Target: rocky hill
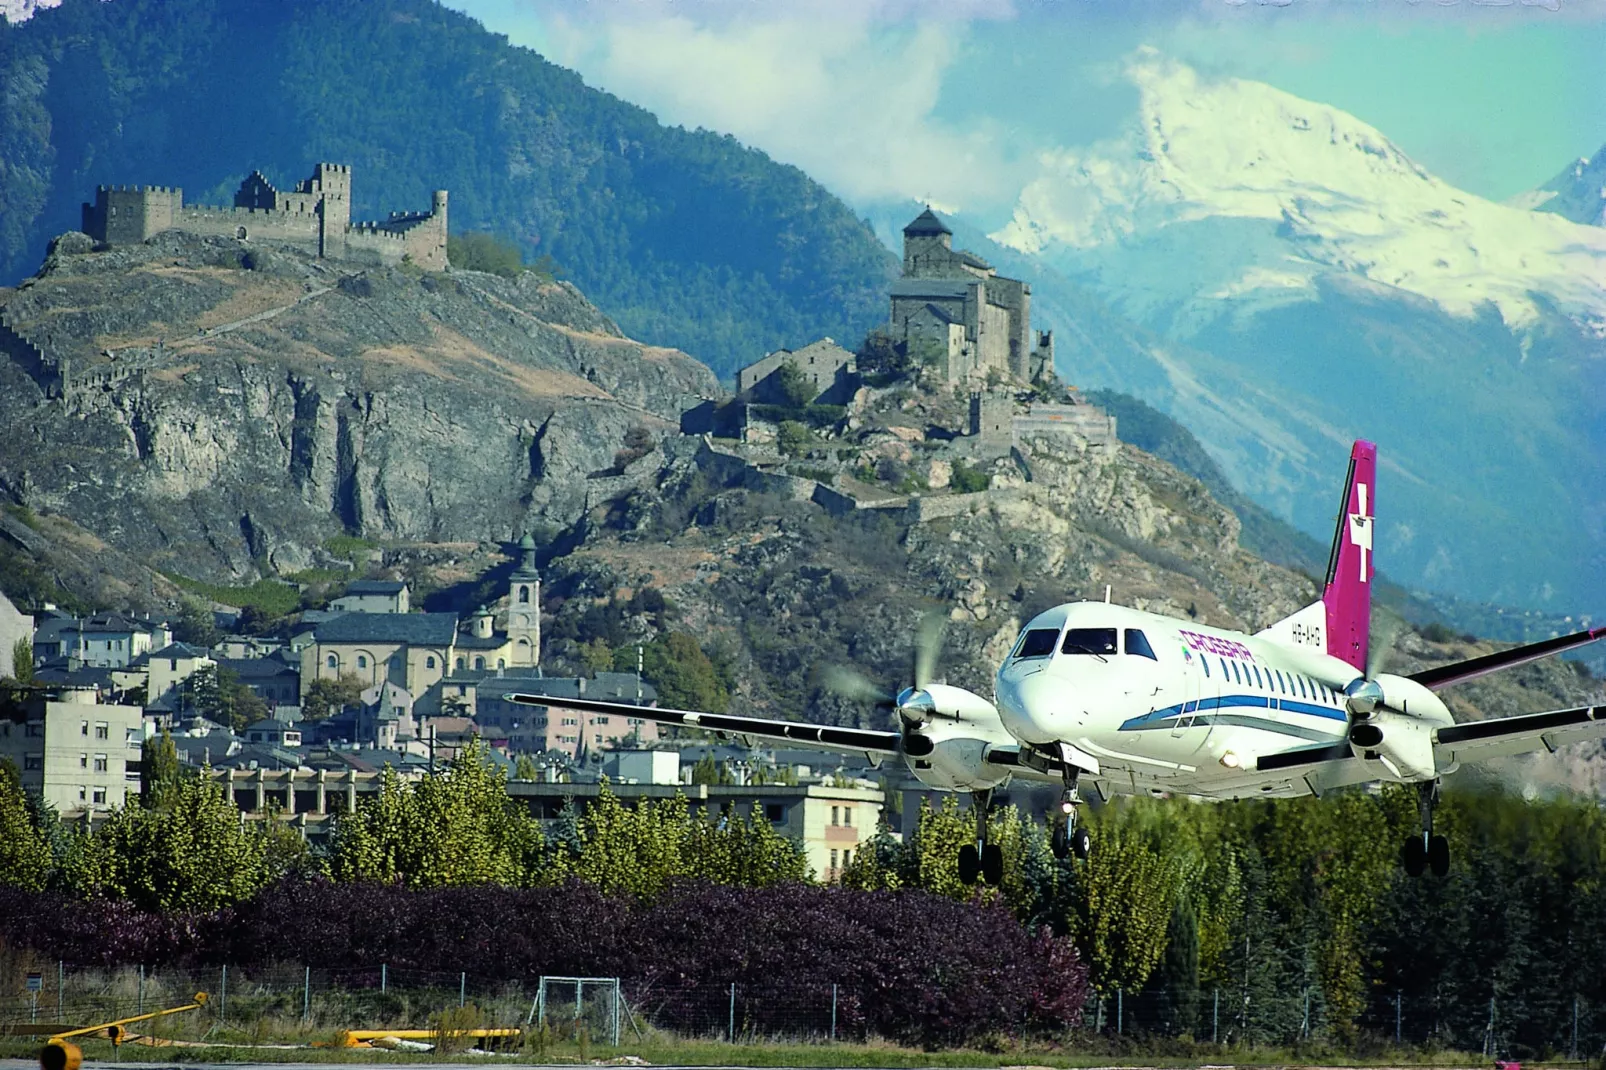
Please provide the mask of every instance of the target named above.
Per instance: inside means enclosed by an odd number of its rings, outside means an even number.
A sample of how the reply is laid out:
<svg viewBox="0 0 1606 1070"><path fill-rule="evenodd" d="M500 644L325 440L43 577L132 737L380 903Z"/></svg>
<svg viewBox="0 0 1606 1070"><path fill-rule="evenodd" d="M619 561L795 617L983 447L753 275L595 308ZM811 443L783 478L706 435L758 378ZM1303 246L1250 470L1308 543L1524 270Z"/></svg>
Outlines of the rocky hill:
<svg viewBox="0 0 1606 1070"><path fill-rule="evenodd" d="M824 335L856 341L876 322L894 259L841 201L804 174L715 132L664 127L651 113L584 84L580 77L431 0L298 0L244 4L229 0L68 0L14 25L0 21L0 284L31 273L52 236L79 225L79 206L103 183L181 186L187 203L227 204L240 179L257 168L284 189L320 159L354 167L352 219L381 219L391 210L426 207L433 188L450 189L453 232L490 231L517 243L531 262L546 254L632 336L690 352L726 376L764 352Z"/></svg>
<svg viewBox="0 0 1606 1070"><path fill-rule="evenodd" d="M81 234L57 241L41 272L14 291L0 291L0 337L11 359L0 361L0 420L8 429L0 454L0 493L36 514L61 516L157 569L220 582L240 582L328 563L325 544L336 535L430 541L501 540L536 526L568 526L599 498L627 437L670 429L688 397L718 389L710 370L683 353L633 342L568 283L455 271L357 270L297 253L172 232L144 245L95 254Z"/></svg>

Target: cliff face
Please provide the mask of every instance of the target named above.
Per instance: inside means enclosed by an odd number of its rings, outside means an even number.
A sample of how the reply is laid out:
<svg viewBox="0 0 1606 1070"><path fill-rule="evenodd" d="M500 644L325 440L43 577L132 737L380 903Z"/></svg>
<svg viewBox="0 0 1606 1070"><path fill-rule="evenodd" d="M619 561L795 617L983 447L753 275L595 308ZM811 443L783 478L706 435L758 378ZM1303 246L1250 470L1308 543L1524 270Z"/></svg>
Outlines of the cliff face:
<svg viewBox="0 0 1606 1070"><path fill-rule="evenodd" d="M58 241L40 274L0 299L0 317L51 361L0 361L0 491L38 513L61 514L162 570L218 581L292 571L318 563L322 541L338 533L422 541L497 540L539 524L569 525L591 501L590 476L609 468L630 429L665 430L688 396L717 389L709 369L677 351L646 347L627 338L570 284L460 272L426 274L399 268L362 271L288 252L172 233L141 246L92 254L79 236Z"/></svg>

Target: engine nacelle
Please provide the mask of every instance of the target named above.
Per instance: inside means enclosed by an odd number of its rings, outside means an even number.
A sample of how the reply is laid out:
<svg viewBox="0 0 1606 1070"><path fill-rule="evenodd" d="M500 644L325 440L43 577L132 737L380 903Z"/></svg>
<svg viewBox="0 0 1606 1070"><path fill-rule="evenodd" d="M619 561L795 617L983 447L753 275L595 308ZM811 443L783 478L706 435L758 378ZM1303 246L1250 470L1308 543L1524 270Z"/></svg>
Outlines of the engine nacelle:
<svg viewBox="0 0 1606 1070"><path fill-rule="evenodd" d="M1349 731L1349 742L1356 757L1364 759L1376 758L1384 764L1397 780L1409 782L1430 779L1438 775L1433 746L1433 733L1438 724L1434 721L1383 709L1370 717L1352 724Z"/></svg>
<svg viewBox="0 0 1606 1070"><path fill-rule="evenodd" d="M922 689L909 689L898 696L898 710L904 722L903 751L910 772L927 787L950 791L973 791L997 787L1010 777L1010 768L988 764L985 757L990 746L1014 744L1004 727L993 703L961 688L934 684Z"/></svg>
<svg viewBox="0 0 1606 1070"><path fill-rule="evenodd" d="M1390 711L1444 724L1453 723L1453 717L1435 693L1414 680L1390 674L1380 674L1371 680L1356 680L1344 689L1348 711L1356 721L1364 721L1381 712Z"/></svg>

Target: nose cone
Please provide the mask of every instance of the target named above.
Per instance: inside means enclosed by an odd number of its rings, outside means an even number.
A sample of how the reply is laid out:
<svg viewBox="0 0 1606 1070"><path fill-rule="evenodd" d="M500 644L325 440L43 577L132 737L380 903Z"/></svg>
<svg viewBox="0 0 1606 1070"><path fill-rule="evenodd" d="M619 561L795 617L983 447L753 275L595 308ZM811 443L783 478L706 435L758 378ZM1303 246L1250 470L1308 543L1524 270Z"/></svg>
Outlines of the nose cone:
<svg viewBox="0 0 1606 1070"><path fill-rule="evenodd" d="M1070 738L1079 720L1072 706L1072 693L1067 681L1042 670L1022 671L1012 668L1000 673L995 685L1000 716L1007 731L1016 738L1028 743L1050 743Z"/></svg>

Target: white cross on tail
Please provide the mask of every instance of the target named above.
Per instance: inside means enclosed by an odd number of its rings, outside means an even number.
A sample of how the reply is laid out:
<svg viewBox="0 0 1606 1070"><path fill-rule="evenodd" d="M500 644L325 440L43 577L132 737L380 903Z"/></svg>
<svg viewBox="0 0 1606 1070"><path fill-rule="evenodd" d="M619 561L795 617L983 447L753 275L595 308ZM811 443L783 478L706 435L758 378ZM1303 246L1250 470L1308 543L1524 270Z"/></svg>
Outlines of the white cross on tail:
<svg viewBox="0 0 1606 1070"><path fill-rule="evenodd" d="M1357 512L1349 514L1349 539L1359 550L1359 581L1364 584L1368 578L1368 556L1373 547L1371 517L1368 511L1368 487L1366 483L1357 483L1355 488L1358 501Z"/></svg>

